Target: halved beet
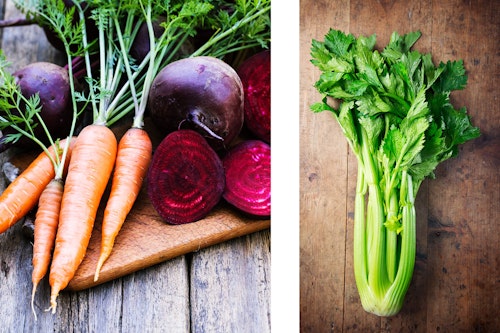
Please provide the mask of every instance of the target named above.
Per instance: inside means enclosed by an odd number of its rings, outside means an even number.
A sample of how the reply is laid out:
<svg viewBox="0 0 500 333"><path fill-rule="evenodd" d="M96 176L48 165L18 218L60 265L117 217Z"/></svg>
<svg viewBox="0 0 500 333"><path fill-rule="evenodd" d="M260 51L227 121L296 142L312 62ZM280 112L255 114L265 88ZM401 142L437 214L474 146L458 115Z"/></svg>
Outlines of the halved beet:
<svg viewBox="0 0 500 333"><path fill-rule="evenodd" d="M153 206L159 214L168 224L183 224L197 221L205 217L221 199L225 184L224 170L221 159L200 134L193 130L184 129L175 131L166 136L155 150L149 170L147 181L148 194Z"/></svg>
<svg viewBox="0 0 500 333"><path fill-rule="evenodd" d="M244 113L245 117L244 122L245 126L258 138L270 144L271 136L271 116L270 93L271 76L270 69L270 50L265 50L255 54L243 62L238 69L238 73L243 84L245 100L244 105Z"/></svg>
<svg viewBox="0 0 500 333"><path fill-rule="evenodd" d="M242 211L255 216L270 216L271 210L271 150L268 144L260 140L247 140L241 142L232 148L223 159L223 163L226 177L226 187L223 194L223 198L229 203Z"/></svg>
<svg viewBox="0 0 500 333"><path fill-rule="evenodd" d="M177 60L167 65L158 73L153 82L149 95L149 105L151 117L155 124L162 130L169 133L180 128L186 128L195 130L202 134L213 148L218 149L230 146L231 142L236 138L242 129L244 118L243 104L244 96L241 80L234 69L222 60L213 57L201 56Z"/></svg>

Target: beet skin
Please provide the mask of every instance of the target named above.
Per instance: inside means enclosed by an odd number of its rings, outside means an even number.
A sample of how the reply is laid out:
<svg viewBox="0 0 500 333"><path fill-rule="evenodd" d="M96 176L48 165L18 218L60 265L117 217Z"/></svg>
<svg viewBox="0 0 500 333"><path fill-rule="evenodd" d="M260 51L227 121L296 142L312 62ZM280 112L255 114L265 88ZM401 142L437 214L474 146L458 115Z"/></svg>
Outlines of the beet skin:
<svg viewBox="0 0 500 333"><path fill-rule="evenodd" d="M180 128L187 128L195 130L204 136L214 149L218 149L229 146L241 131L244 119L244 112L243 108L244 98L242 83L235 70L223 61L213 57L200 56L178 60L169 64L160 71L153 81L149 96L149 105L151 117L156 125L167 134Z"/></svg>
<svg viewBox="0 0 500 333"><path fill-rule="evenodd" d="M73 110L72 106L68 72L65 68L55 64L46 62L34 62L14 72L13 76L20 88L21 92L24 97L28 98L35 94L39 95L41 108L40 115L49 132L54 139L59 138L63 138L69 134L70 127L73 115ZM5 136L0 139L0 151L4 151L14 145L20 147L37 147L37 144L32 140L24 136L14 143L10 142L8 143L4 142ZM35 118L36 125L34 128L34 135L44 143L48 143L47 136L42 127ZM4 135L17 132L8 126L2 133ZM24 108L24 104L21 104L21 108Z"/></svg>

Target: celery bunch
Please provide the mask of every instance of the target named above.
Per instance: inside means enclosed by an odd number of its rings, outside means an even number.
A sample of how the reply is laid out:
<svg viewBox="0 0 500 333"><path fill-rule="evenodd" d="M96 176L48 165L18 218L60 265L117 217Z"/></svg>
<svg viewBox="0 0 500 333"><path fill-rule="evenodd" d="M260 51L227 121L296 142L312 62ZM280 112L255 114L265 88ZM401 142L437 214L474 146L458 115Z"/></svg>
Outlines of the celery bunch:
<svg viewBox="0 0 500 333"><path fill-rule="evenodd" d="M400 311L413 274L416 248L416 228L415 197L424 178L433 178L436 165L458 154L458 145L480 136L479 128L473 126L465 108L455 109L450 101L450 92L466 87L467 79L462 61L450 61L434 66L430 54L422 54L411 49L422 33L416 31L401 36L394 31L388 45L380 52L374 48L376 41L375 35L358 37L331 29L322 41L312 40L311 61L322 73L314 87L323 95L322 101L311 106L313 112L331 111L340 125L351 149L357 157L358 167L354 224L354 270L356 283L362 304L365 310L380 316L392 316Z"/></svg>

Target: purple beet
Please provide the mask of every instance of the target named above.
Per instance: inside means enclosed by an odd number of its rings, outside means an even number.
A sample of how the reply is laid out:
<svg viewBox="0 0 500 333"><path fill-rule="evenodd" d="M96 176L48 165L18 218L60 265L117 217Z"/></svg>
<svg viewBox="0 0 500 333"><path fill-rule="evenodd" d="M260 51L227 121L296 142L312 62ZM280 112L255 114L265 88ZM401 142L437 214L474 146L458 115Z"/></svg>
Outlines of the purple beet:
<svg viewBox="0 0 500 333"><path fill-rule="evenodd" d="M39 94L41 106L42 106L41 115L46 125L55 130L65 131L64 127L70 124L73 114L71 106L71 95L67 70L60 66L49 62L37 62L28 65L20 69L13 73L17 83L20 87L21 91L24 96L29 97L37 93Z"/></svg>
<svg viewBox="0 0 500 333"><path fill-rule="evenodd" d="M40 115L48 129L53 139L62 138L68 135L73 115L71 96L68 73L66 69L56 64L45 62L35 62L24 67L14 72L13 76L20 87L22 95L28 98L37 93L39 94L41 108ZM35 145L33 140L23 137L15 144L19 146L32 147ZM38 124L34 130L34 135L43 141L47 138L41 126ZM5 150L10 147L10 144L0 144L1 149ZM6 128L3 134L7 134L16 131Z"/></svg>
<svg viewBox="0 0 500 333"><path fill-rule="evenodd" d="M189 128L197 131L207 138L208 143L217 150L224 147L228 147L238 135L242 129L244 118L243 104L244 98L242 83L235 70L223 61L213 57L203 56L199 57L187 58L172 62L161 70L153 81L149 96L149 105L151 117L156 125L167 134L180 128Z"/></svg>
<svg viewBox="0 0 500 333"><path fill-rule="evenodd" d="M80 5L85 12L85 19L87 34L87 39L89 43L94 40L97 39L99 34L97 26L94 20L90 18L91 10L88 6L86 2L82 2ZM41 26L44 32L48 42L56 49L62 52L66 52L65 51L64 45L59 36L53 31L51 27L45 26ZM73 0L63 0L66 9L71 9L74 5ZM72 20L76 24L79 20L76 10ZM70 47L76 52L77 46L74 45Z"/></svg>
<svg viewBox="0 0 500 333"><path fill-rule="evenodd" d="M229 203L244 212L256 216L270 216L271 210L271 150L268 144L260 140L247 140L241 142L233 147L223 159L226 179L226 187L223 194L223 198Z"/></svg>
<svg viewBox="0 0 500 333"><path fill-rule="evenodd" d="M130 51L130 55L135 59L137 63L141 63L146 56L150 52L149 33L148 28L146 23L144 21L139 29L133 43L132 43ZM164 29L161 25L161 22L165 20L161 18L159 20L153 22L153 29L155 37L159 38L164 31Z"/></svg>
<svg viewBox="0 0 500 333"><path fill-rule="evenodd" d="M182 129L173 132L166 136L155 150L149 170L147 181L148 194L154 208L167 223L174 224L183 224L197 221L205 217L215 206L221 200L225 185L225 179L224 170L221 159L202 136L194 130Z"/></svg>

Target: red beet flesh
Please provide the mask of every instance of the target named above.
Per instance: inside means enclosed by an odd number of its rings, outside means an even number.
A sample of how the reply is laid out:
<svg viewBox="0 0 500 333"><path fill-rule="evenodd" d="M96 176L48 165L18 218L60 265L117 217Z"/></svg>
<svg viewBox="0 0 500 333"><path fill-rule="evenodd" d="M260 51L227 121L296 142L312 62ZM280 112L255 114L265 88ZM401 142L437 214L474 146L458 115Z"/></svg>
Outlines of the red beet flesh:
<svg viewBox="0 0 500 333"><path fill-rule="evenodd" d="M159 128L167 133L182 128L187 128L195 130L205 136L210 145L216 149L229 147L231 142L236 138L242 129L244 118L243 104L244 95L241 81L235 70L223 61L216 58L203 56L203 57L186 58L170 63L159 72L153 81L149 96L149 106L152 119Z"/></svg>
<svg viewBox="0 0 500 333"><path fill-rule="evenodd" d="M226 201L242 211L255 216L270 216L271 208L271 166L270 162L271 158L270 154L271 150L268 144L260 140L247 140L241 142L232 148L223 159L223 163L226 176L226 186L223 197Z"/></svg>
<svg viewBox="0 0 500 333"><path fill-rule="evenodd" d="M149 170L147 182L148 194L154 208L167 223L174 224L183 224L197 221L205 217L215 206L221 200L225 185L225 179L224 170L221 159L200 134L193 130L185 129L172 132L164 138L155 151Z"/></svg>
<svg viewBox="0 0 500 333"><path fill-rule="evenodd" d="M270 94L270 50L264 50L252 56L243 62L237 70L243 84L245 100L244 105L244 122L246 127L258 138L270 144L271 134L271 117Z"/></svg>

